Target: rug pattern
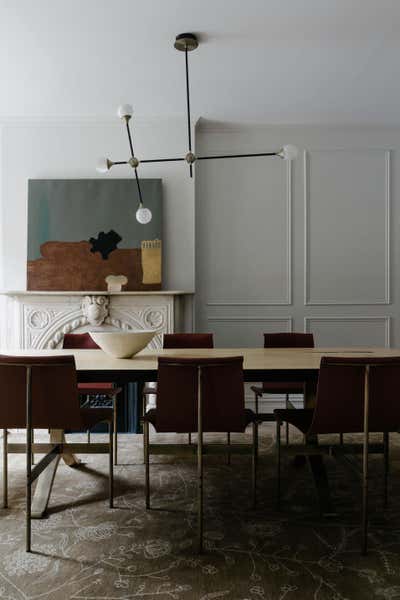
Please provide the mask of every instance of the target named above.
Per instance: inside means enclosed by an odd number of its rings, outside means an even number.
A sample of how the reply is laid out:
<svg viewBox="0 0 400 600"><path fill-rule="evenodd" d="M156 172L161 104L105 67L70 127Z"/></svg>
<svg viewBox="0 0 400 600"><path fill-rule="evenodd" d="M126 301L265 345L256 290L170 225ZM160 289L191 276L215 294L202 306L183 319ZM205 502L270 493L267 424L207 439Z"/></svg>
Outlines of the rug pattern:
<svg viewBox="0 0 400 600"><path fill-rule="evenodd" d="M93 455L81 458L86 462L78 470L61 466L57 473L48 518L33 521L33 554L26 554L24 548L24 456L10 458L10 509L0 509L0 598L8 600L56 600L60 599L89 600L167 599L180 600L358 600L393 600L400 597L400 530L399 485L400 449L393 440L390 504L387 510L382 509L381 461L378 457L371 460L371 508L370 549L367 557L360 557L360 485L356 478L331 460L327 461L332 488L332 495L340 517L333 519L320 519L308 469L285 465L283 471L284 499L282 512L274 511L275 478L272 431L267 424L263 429L259 470L257 511L250 508L250 466L247 457L234 457L230 466L223 457L210 457L205 464L205 551L203 555L196 554L196 469L190 461L158 460L151 468L152 510L145 511L141 436L121 436L120 461L125 464L115 468L116 509L109 509L107 499L107 457Z"/></svg>

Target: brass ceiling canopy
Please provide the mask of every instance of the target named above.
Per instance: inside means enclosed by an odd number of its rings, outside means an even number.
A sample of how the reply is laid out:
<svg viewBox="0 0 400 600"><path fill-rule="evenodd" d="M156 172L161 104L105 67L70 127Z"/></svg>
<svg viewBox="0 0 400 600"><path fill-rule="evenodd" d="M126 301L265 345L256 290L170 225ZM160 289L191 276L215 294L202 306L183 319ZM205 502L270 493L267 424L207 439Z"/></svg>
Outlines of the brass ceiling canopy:
<svg viewBox="0 0 400 600"><path fill-rule="evenodd" d="M199 43L198 39L196 35L191 33L183 33L177 35L175 41L174 46L177 50L185 52L186 51L193 51L198 47Z"/></svg>

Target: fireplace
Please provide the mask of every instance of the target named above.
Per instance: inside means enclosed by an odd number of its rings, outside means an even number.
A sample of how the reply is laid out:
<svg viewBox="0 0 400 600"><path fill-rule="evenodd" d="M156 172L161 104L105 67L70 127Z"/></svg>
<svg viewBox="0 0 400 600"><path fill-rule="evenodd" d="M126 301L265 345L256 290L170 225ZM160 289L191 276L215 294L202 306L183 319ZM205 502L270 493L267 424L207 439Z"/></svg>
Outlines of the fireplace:
<svg viewBox="0 0 400 600"><path fill-rule="evenodd" d="M1 328L1 348L6 349L53 349L61 347L64 334L84 332L94 328L120 329L124 330L137 329L153 329L159 332L148 346L154 348L161 347L163 333L186 331L192 331L192 294L178 291L136 292L29 292L17 291L2 293L3 313L3 322Z"/></svg>

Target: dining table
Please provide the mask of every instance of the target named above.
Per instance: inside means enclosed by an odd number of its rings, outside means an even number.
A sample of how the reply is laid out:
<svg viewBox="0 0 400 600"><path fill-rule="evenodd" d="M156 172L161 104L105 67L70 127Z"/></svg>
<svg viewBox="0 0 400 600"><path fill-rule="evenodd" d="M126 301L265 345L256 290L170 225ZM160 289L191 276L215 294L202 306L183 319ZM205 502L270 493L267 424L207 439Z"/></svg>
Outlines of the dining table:
<svg viewBox="0 0 400 600"><path fill-rule="evenodd" d="M119 385L135 382L138 384L138 413L141 414L142 395L141 390L145 382L157 382L157 360L162 356L192 358L210 358L242 356L244 382L282 381L304 381L304 407L314 407L320 365L322 356L373 357L400 356L400 349L368 347L286 348L238 348L188 349L146 349L129 358L115 358L98 349L92 350L63 350L59 349L29 350L0 350L1 354L17 356L40 356L73 355L75 359L78 382L105 382L112 381ZM330 498L328 479L322 454L314 454L307 458L313 478L321 512L325 515L334 515L335 511ZM46 513L57 468L58 461L54 461L43 470L38 479L32 502L32 518L42 518ZM69 467L79 467L79 462L73 454L65 454L61 456ZM64 432L60 430L50 431L50 441L57 443L64 441Z"/></svg>

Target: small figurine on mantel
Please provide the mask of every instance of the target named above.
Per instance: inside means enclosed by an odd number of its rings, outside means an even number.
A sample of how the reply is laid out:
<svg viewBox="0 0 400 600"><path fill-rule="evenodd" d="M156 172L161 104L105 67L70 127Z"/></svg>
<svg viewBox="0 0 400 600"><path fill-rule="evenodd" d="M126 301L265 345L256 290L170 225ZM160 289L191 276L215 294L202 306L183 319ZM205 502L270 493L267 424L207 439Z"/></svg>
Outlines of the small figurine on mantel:
<svg viewBox="0 0 400 600"><path fill-rule="evenodd" d="M121 292L122 290L122 286L127 285L128 281L127 277L123 275L110 275L105 278L105 280L107 284L107 288L108 292Z"/></svg>

